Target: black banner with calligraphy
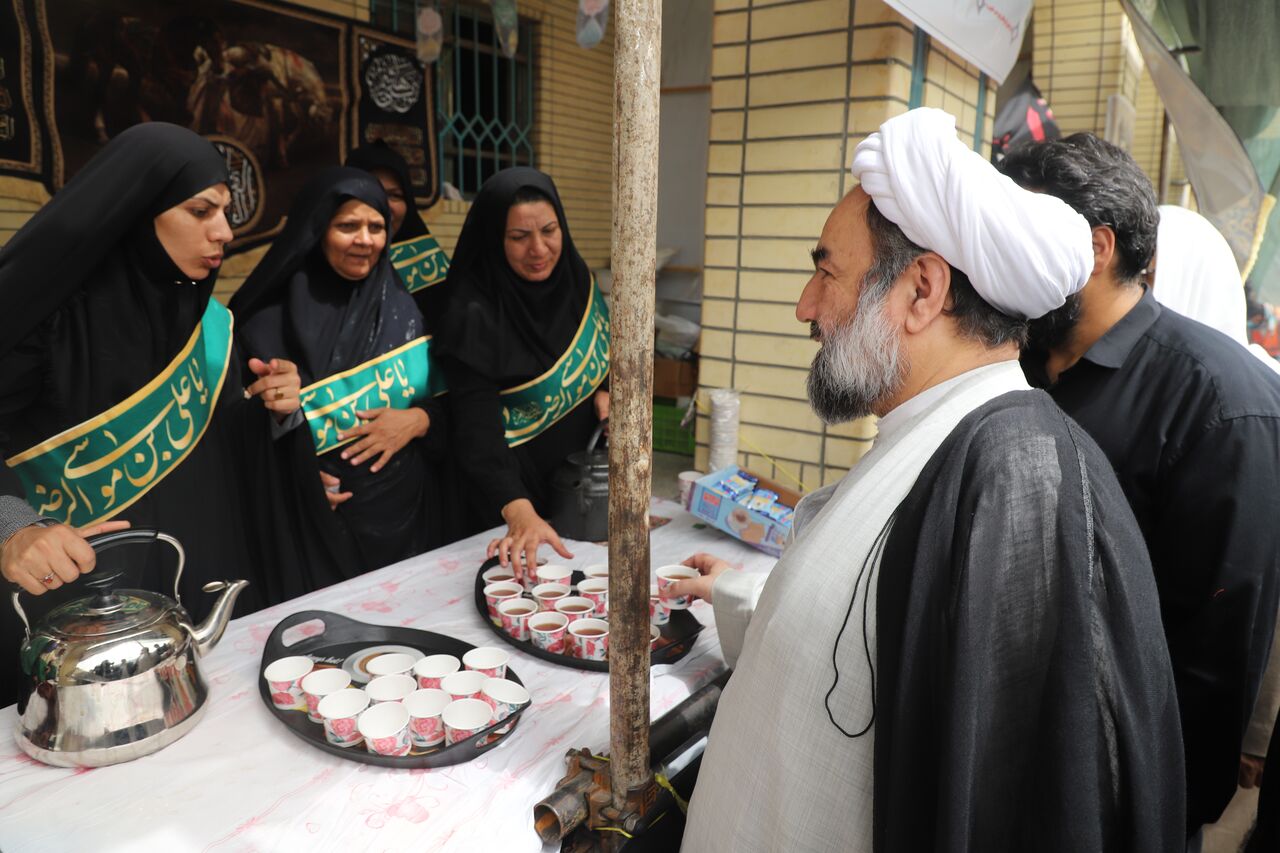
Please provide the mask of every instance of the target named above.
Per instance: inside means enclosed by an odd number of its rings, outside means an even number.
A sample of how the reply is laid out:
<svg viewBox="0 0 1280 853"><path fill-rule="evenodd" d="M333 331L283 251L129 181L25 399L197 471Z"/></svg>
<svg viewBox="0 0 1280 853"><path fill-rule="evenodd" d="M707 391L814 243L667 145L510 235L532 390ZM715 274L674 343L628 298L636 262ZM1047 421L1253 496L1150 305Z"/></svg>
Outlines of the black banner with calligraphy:
<svg viewBox="0 0 1280 853"><path fill-rule="evenodd" d="M382 139L408 162L418 207L430 206L439 197L439 190L434 80L433 65L423 65L417 57L415 42L356 27L352 37L351 86L355 99L352 143L354 147Z"/></svg>
<svg viewBox="0 0 1280 853"><path fill-rule="evenodd" d="M42 80L44 68L42 43L35 29L39 20L31 0L0 0L0 173L47 181L46 143L40 117L44 94Z"/></svg>

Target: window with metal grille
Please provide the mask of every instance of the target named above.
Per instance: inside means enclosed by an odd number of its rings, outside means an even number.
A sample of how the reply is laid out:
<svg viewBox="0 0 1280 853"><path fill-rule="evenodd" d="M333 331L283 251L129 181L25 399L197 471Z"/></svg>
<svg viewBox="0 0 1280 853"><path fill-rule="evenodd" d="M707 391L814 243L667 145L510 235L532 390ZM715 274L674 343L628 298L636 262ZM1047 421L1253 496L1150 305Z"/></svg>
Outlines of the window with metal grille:
<svg viewBox="0 0 1280 853"><path fill-rule="evenodd" d="M489 4L447 0L437 6L444 20L445 40L437 68L441 177L470 199L485 180L501 169L519 165L536 165L533 143L536 26L530 20L519 18L517 54L509 59L502 53ZM414 37L414 2L410 0L370 0L371 19L373 24L410 38Z"/></svg>

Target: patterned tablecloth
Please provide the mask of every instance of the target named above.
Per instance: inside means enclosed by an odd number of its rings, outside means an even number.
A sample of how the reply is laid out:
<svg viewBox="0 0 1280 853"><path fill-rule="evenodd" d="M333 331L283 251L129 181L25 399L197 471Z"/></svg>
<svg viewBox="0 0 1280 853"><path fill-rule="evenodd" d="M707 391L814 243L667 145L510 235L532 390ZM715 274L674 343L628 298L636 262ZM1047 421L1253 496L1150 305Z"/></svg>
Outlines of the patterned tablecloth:
<svg viewBox="0 0 1280 853"><path fill-rule="evenodd" d="M200 663L211 688L210 705L194 732L160 752L133 762L100 769L71 770L47 767L24 756L9 735L17 720L14 706L0 711L0 848L7 853L182 851L502 851L508 853L543 849L533 829L532 808L564 773L564 753L571 748L608 749L608 676L551 665L513 650L511 665L530 690L534 703L509 741L470 763L436 770L390 770L331 757L289 734L261 703L256 680L263 644L278 620L303 609L330 610L362 621L432 630L479 645L498 642L475 611L472 582L491 534L483 534L232 622L220 644ZM674 519L651 535L654 566L678 561L699 550L714 552L747 571L768 572L775 560L710 529L695 529L695 520L672 502L654 501L654 514ZM690 654L676 665L654 669L651 713L655 719L724 669L710 606L697 602L691 611L708 626ZM603 547L569 542L575 568L606 559Z"/></svg>

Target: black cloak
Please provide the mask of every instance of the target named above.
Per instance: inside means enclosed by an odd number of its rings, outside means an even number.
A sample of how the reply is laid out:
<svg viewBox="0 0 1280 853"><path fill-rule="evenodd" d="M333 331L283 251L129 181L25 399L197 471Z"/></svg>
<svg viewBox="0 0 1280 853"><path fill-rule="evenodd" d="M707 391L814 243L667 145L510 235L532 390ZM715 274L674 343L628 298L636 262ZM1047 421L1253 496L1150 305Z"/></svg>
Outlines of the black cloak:
<svg viewBox="0 0 1280 853"><path fill-rule="evenodd" d="M1106 458L1094 442L1041 391L1004 394L967 415L935 453L897 511L880 566L877 605L874 813L874 849L880 853L971 851L1166 853L1185 848L1183 756L1175 688L1151 566L1140 530Z"/></svg>
<svg viewBox="0 0 1280 853"><path fill-rule="evenodd" d="M153 217L209 187L228 180L223 158L210 142L183 128L163 123L144 123L120 133L0 250L0 455L12 456L115 405L153 379L188 341L210 300L217 271L197 283L184 276L155 237ZM247 613L261 604L260 533L250 522L239 497L252 488L241 460L253 450L270 447L270 416L257 400L245 401L236 373L234 351L209 429L183 462L117 517L172 534L185 546L187 561L181 585L183 603L199 620L214 600L199 588L211 580L245 578L252 582L238 600L236 614ZM173 555L160 543L146 552L133 548L109 552L101 563L130 566L130 583L171 594ZM18 633L14 615L7 606L0 609L0 704L4 704L16 677ZM72 584L36 599L27 598L30 613L40 614L59 601L85 594L83 586ZM0 478L8 492L25 498L13 477Z"/></svg>
<svg viewBox="0 0 1280 853"><path fill-rule="evenodd" d="M520 167L501 171L483 184L467 215L448 273L449 304L437 341L449 385L459 463L469 484L473 515L470 530L486 529L501 523L500 509L514 499L528 498L542 516L547 517L550 475L573 452L583 450L599 422L589 398L537 437L513 449L504 440L499 392L536 378L552 368L573 341L588 303L592 282L591 271L574 246L558 192L550 177L532 168ZM554 206L562 236L562 252L547 281L525 281L507 264L504 246L507 216L517 194L528 187L540 191Z"/></svg>
<svg viewBox="0 0 1280 853"><path fill-rule="evenodd" d="M370 275L357 283L340 277L322 255L321 244L336 211L348 199L359 199L389 218L386 196L376 179L362 170L335 166L321 172L306 185L293 204L286 227L232 301L244 350L262 358L284 357L297 363L304 386L357 366L424 336L423 318L383 251ZM313 553L305 575L292 579L302 587L278 590L280 597L291 597L415 555L438 543L441 531L434 514L438 501L432 460L442 454L447 427L441 402L430 398L417 404L432 421L427 438L410 442L376 474L369 470L377 457L354 467L335 450L317 457L308 428L299 427L279 461L284 498L303 531L299 547ZM336 476L353 496L334 512L329 509L319 477L320 470Z"/></svg>

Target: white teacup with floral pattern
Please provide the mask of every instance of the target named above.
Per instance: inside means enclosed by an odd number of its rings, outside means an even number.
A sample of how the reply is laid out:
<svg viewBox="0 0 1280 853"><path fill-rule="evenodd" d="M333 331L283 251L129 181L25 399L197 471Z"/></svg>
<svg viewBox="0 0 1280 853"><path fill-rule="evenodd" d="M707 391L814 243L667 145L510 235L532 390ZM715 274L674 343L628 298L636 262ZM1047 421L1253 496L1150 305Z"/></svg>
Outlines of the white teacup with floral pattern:
<svg viewBox="0 0 1280 853"><path fill-rule="evenodd" d="M322 718L326 739L331 744L344 748L354 746L361 742L362 737L358 729L358 717L369 705L369 699L364 690L356 688L347 688L325 696L318 705L318 712Z"/></svg>
<svg viewBox="0 0 1280 853"><path fill-rule="evenodd" d="M440 688L442 679L460 670L462 664L457 657L446 654L428 655L414 664L413 671L420 688Z"/></svg>
<svg viewBox="0 0 1280 853"><path fill-rule="evenodd" d="M397 674L376 677L369 681L365 688L372 704L378 704L390 702L398 702L419 688L416 679L409 675Z"/></svg>
<svg viewBox="0 0 1280 853"><path fill-rule="evenodd" d="M584 660L605 661L607 656L609 626L605 620L592 618L578 620L568 626L570 655Z"/></svg>
<svg viewBox="0 0 1280 853"><path fill-rule="evenodd" d="M493 647L478 647L465 652L462 661L466 670L478 672L493 678L501 678L505 677L507 665L510 659L510 654L504 649Z"/></svg>
<svg viewBox="0 0 1280 853"><path fill-rule="evenodd" d="M437 746L444 742L445 735L441 714L444 708L454 701L448 693L439 689L421 689L411 694L403 700L403 704L410 714L410 736L414 745L423 748Z"/></svg>
<svg viewBox="0 0 1280 853"><path fill-rule="evenodd" d="M360 715L358 725L359 732L363 736L368 752L380 755L397 757L407 755L411 746L409 730L410 713L401 702L385 702L370 707Z"/></svg>
<svg viewBox="0 0 1280 853"><path fill-rule="evenodd" d="M318 712L319 702L327 695L349 687L352 679L349 673L339 668L324 668L314 670L302 679L301 683L308 712L308 718L313 722L322 723L323 719Z"/></svg>
<svg viewBox="0 0 1280 853"><path fill-rule="evenodd" d="M609 582L607 577L601 578L587 578L578 584L578 591L579 595L593 601L595 605L594 615L599 618L606 617L608 609L608 590Z"/></svg>
<svg viewBox="0 0 1280 853"><path fill-rule="evenodd" d="M489 725L493 719L493 710L489 704L479 699L470 698L452 701L441 714L445 729L446 743L451 745L467 739Z"/></svg>
<svg viewBox="0 0 1280 853"><path fill-rule="evenodd" d="M530 617L538 612L537 605L529 599L523 597L504 601L498 605L498 611L503 631L511 638L518 641L528 641L530 637L528 625Z"/></svg>
<svg viewBox="0 0 1280 853"><path fill-rule="evenodd" d="M278 659L267 665L263 672L263 677L269 684L273 705L279 710L308 710L300 681L314 669L314 661L306 656L290 656Z"/></svg>

